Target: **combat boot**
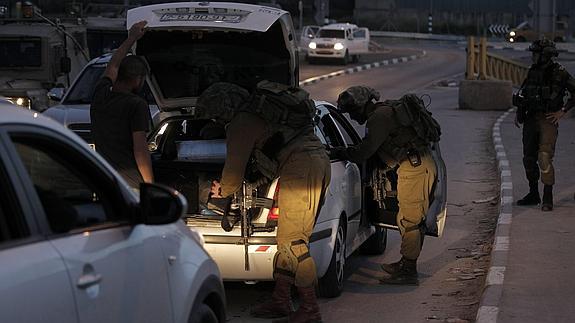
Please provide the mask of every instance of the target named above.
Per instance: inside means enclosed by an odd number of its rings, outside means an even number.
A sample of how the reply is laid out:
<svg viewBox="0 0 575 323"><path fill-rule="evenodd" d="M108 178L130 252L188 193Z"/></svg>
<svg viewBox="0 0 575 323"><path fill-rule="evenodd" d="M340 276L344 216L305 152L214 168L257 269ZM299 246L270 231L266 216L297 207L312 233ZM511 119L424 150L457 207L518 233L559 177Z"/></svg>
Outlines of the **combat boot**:
<svg viewBox="0 0 575 323"><path fill-rule="evenodd" d="M380 284L405 285L419 285L418 275L417 270L417 260L411 260L403 257L400 261L399 270L394 274L387 278L380 279Z"/></svg>
<svg viewBox="0 0 575 323"><path fill-rule="evenodd" d="M300 301L300 307L286 319L277 320L272 323L322 323L321 315L317 301L315 293L315 289L312 285L311 287L297 287L298 292Z"/></svg>
<svg viewBox="0 0 575 323"><path fill-rule="evenodd" d="M552 211L553 209L553 192L552 194L553 186L551 185L544 185L544 190L542 204L542 211Z"/></svg>
<svg viewBox="0 0 575 323"><path fill-rule="evenodd" d="M517 201L517 205L521 206L536 205L540 203L541 201L538 189L538 184L539 183L535 182L534 183L530 182L529 184L530 190L528 194L521 199Z"/></svg>
<svg viewBox="0 0 575 323"><path fill-rule="evenodd" d="M256 306L251 309L250 314L251 316L259 318L279 318L287 316L293 313L293 305L291 301L291 287L293 283L293 279L285 276L277 275L274 289L271 300Z"/></svg>
<svg viewBox="0 0 575 323"><path fill-rule="evenodd" d="M392 263L386 264L382 264L381 267L384 271L391 275L394 275L400 271L398 270L400 270L405 258L402 257L399 261Z"/></svg>

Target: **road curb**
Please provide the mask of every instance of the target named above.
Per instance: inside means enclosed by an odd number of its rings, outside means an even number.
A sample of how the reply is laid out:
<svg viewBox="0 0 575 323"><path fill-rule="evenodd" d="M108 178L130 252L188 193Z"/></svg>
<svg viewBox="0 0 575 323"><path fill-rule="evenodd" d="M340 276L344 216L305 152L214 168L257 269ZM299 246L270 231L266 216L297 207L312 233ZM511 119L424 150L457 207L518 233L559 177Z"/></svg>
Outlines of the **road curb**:
<svg viewBox="0 0 575 323"><path fill-rule="evenodd" d="M494 237L491 253L491 261L481 298L479 309L476 318L476 323L496 323L499 311L499 304L501 300L508 256L510 240L510 228L512 220L513 186L511 174L511 169L501 137L501 123L508 115L515 111L513 107L500 116L493 125L492 132L493 143L496 154L500 178L500 203L499 214Z"/></svg>
<svg viewBox="0 0 575 323"><path fill-rule="evenodd" d="M308 85L317 83L323 80L343 75L352 74L366 70L370 69L375 68L402 63L418 59L422 57L426 56L426 51L421 51L419 54L401 57L399 58L387 59L382 61L361 65L346 69L337 71L330 73L314 77L309 78L299 82L299 86L303 87Z"/></svg>

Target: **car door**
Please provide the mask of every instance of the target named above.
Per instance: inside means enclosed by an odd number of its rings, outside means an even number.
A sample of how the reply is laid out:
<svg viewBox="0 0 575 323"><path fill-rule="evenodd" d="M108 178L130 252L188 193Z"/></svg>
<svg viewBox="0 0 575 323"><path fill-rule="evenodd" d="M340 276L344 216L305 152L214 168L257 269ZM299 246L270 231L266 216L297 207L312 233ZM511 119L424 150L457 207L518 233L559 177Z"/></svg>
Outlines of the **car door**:
<svg viewBox="0 0 575 323"><path fill-rule="evenodd" d="M10 137L21 162L20 169L32 195L40 202L44 216L43 226L50 238L52 244L62 256L68 269L70 282L73 287L80 322L168 322L173 320L166 267L161 248L161 238L149 227L142 225L129 225L130 212L128 195L120 189L120 185L110 171L103 167L80 141L72 141L65 137L44 129L17 128L10 132Z"/></svg>
<svg viewBox="0 0 575 323"><path fill-rule="evenodd" d="M41 234L34 217L35 210L33 201L20 180L20 175L11 162L14 151L2 143L9 138L0 132L0 201L0 322L61 322L66 323L77 322L77 318L73 290L68 278L68 274L64 261L52 244Z"/></svg>
<svg viewBox="0 0 575 323"><path fill-rule="evenodd" d="M347 217L346 243L350 245L358 229L359 222L361 217L361 201L355 184L360 181L361 174L357 165L349 161L341 160L332 160L331 167L331 178L330 189L339 193L343 209ZM320 130L327 141L328 148L346 148L347 146L342 134L331 115L328 113L321 117L321 121L319 125Z"/></svg>
<svg viewBox="0 0 575 323"><path fill-rule="evenodd" d="M369 50L369 44L370 38L369 29L367 28L359 28L354 31L353 35L354 39L354 53L359 54L367 53Z"/></svg>
<svg viewBox="0 0 575 323"><path fill-rule="evenodd" d="M320 27L311 25L309 26L304 26L302 29L300 37L299 44L300 49L307 51L308 47L308 46L311 41L315 36Z"/></svg>

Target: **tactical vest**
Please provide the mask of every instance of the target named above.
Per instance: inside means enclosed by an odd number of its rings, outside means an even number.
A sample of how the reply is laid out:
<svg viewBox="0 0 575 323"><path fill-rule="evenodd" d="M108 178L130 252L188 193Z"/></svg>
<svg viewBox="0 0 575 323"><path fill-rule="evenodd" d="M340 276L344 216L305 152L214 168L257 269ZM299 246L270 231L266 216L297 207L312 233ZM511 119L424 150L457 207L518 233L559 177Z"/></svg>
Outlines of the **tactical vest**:
<svg viewBox="0 0 575 323"><path fill-rule="evenodd" d="M563 100L566 94L566 87L565 80L562 79L561 73L556 72L561 68L558 63L554 62L542 69L533 67L529 70L528 75L520 91L524 97L528 114L539 112L554 112L559 110L563 105Z"/></svg>

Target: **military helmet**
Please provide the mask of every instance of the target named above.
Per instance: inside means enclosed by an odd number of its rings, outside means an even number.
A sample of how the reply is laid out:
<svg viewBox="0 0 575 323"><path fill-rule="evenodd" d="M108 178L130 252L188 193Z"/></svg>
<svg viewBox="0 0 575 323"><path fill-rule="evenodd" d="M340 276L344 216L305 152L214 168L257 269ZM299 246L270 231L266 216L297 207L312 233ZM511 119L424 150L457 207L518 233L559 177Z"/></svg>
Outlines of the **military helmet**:
<svg viewBox="0 0 575 323"><path fill-rule="evenodd" d="M529 46L528 51L539 53L549 56L558 56L558 51L554 42L548 39L543 39L541 40L537 40L535 41Z"/></svg>
<svg viewBox="0 0 575 323"><path fill-rule="evenodd" d="M341 112L348 112L358 110L362 108L369 102L373 100L379 100L380 95L377 91L370 87L364 86L354 86L349 88L343 92L338 96L337 105Z"/></svg>
<svg viewBox="0 0 575 323"><path fill-rule="evenodd" d="M197 101L197 114L200 118L221 120L228 122L232 119L234 115L248 100L250 95L247 90L235 84L223 82L217 82L208 87L200 96Z"/></svg>

